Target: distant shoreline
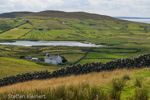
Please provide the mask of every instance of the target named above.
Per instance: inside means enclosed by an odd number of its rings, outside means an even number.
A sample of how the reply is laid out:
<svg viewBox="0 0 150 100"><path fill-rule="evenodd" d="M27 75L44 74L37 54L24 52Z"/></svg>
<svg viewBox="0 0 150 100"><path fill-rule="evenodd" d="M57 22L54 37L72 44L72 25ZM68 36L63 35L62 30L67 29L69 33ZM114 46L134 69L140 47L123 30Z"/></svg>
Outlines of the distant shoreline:
<svg viewBox="0 0 150 100"><path fill-rule="evenodd" d="M115 18L123 20L131 21L138 22L146 23L150 24L150 18L148 17L115 17Z"/></svg>
<svg viewBox="0 0 150 100"><path fill-rule="evenodd" d="M123 19L150 19L150 17L116 17L114 18Z"/></svg>

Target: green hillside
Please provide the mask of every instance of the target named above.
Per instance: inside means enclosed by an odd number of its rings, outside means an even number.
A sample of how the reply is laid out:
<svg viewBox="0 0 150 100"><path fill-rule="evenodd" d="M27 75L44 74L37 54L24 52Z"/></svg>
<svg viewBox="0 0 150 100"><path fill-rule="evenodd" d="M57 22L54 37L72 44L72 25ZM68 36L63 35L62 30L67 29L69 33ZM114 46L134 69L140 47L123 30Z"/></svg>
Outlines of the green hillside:
<svg viewBox="0 0 150 100"><path fill-rule="evenodd" d="M8 76L20 74L29 72L40 71L47 70L52 71L58 69L59 67L53 65L49 66L43 66L35 63L28 60L15 59L13 58L0 57L0 72L1 70L0 78Z"/></svg>
<svg viewBox="0 0 150 100"><path fill-rule="evenodd" d="M43 58L48 51L50 54L59 54L67 59L69 62L61 66L66 66L72 64L77 61L81 58L85 57L77 63L83 64L83 63L99 61L103 62L103 63L117 59L124 58L129 58L143 54L150 53L150 45L149 47L150 41L150 24L120 20L112 17L94 14L91 14L83 12L72 12L50 11L43 11L35 13L31 12L14 12L10 13L0 14L0 41L2 42L6 41L27 40L41 40L52 41L50 40L81 41L79 42L87 41L96 44L100 44L108 46L104 48L93 48L71 47L32 47L10 46L4 46L0 45L0 56L5 57L19 58L21 56L31 56L39 58ZM88 54L84 57L86 53Z"/></svg>
<svg viewBox="0 0 150 100"><path fill-rule="evenodd" d="M109 40L107 43L107 39L112 40L110 39L117 40L118 40L118 43L127 42L132 42L141 41L141 39L145 40L145 38L149 38L150 29L150 25L149 24L134 22L125 21L117 19L112 17L100 15L84 13L85 12L71 12L51 11L44 11L42 12L35 13L23 12L15 12L4 14L0 14L0 17L6 17L5 19L0 19L0 29L1 33L0 36L0 40L4 40L2 41L9 40L83 40L90 41L90 42L98 44L103 43L110 44ZM9 19L7 17L12 17L9 15L11 14L16 16ZM22 20L29 20L29 22L26 22ZM18 28L16 29L13 28ZM38 29L43 29L41 30ZM113 44L115 43L110 43Z"/></svg>

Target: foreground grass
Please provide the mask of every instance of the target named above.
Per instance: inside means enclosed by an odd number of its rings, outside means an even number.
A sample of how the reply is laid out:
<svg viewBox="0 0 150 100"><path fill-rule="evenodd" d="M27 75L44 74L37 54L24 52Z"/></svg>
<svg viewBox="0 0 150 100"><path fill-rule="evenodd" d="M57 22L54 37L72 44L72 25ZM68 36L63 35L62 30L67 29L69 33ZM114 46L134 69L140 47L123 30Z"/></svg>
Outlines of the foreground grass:
<svg viewBox="0 0 150 100"><path fill-rule="evenodd" d="M108 71L97 73L93 73L82 75L76 76L72 76L60 78L43 80L31 81L22 83L18 83L10 86L1 87L0 90L1 97L5 100L3 96L8 96L9 94L13 95L18 94L27 96L28 95L43 95L43 100L45 94L46 100L71 100L69 99L76 100L114 100L112 99L119 100L148 100L149 98L149 93L148 89L150 88L150 78L149 69L146 68L142 69L132 69L128 70L124 69L120 70ZM24 100L28 100L26 97ZM21 99L16 99L19 100Z"/></svg>

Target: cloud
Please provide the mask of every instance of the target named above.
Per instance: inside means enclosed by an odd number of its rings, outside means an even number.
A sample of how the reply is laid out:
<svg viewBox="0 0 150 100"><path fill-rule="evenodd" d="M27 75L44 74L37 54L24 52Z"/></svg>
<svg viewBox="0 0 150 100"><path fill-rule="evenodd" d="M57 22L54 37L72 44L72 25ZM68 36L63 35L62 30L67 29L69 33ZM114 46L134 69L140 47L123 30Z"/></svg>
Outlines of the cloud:
<svg viewBox="0 0 150 100"><path fill-rule="evenodd" d="M141 16L150 17L150 11L149 13L150 5L150 0L0 0L0 12L4 12L19 11L35 11L52 10L56 10L73 11L83 11L88 12L101 14L105 15L116 16Z"/></svg>
<svg viewBox="0 0 150 100"><path fill-rule="evenodd" d="M150 12L148 11L150 8L150 1L148 0L88 0L91 6L89 6L93 9L95 9L95 13L97 11L98 13L98 10L103 13L106 14L116 16L114 15L125 16L149 16L150 18Z"/></svg>
<svg viewBox="0 0 150 100"><path fill-rule="evenodd" d="M7 3L6 0L2 0L3 2L2 4L0 1L0 8L3 8L2 7L2 5L4 9L5 7L4 11L8 11L7 9L8 7L12 9L8 9L11 11L23 11L27 10L32 11L36 11L43 10L48 7L59 6L63 4L64 2L61 0L7 0ZM1 11L2 11L1 9L0 10Z"/></svg>

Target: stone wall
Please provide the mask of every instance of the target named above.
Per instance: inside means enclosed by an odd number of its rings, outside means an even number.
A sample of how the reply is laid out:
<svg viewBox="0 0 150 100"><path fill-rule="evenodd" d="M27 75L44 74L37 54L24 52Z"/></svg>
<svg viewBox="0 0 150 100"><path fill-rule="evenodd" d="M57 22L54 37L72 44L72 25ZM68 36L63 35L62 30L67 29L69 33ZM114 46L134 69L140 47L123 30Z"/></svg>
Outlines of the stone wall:
<svg viewBox="0 0 150 100"><path fill-rule="evenodd" d="M122 59L116 59L115 61L111 61L106 63L97 62L91 63L86 63L82 65L79 64L71 66L67 66L66 68L62 68L54 71L53 72L45 71L36 71L33 73L29 73L19 74L15 76L6 77L1 79L0 80L0 87L3 86L9 85L21 82L23 82L31 80L35 80L48 79L61 77L73 75L77 75L89 73L94 72L107 71L117 69L128 68L126 69L132 68L136 68L149 67L150 65L150 54L144 54L146 55L141 55L141 56L129 59L130 58Z"/></svg>

